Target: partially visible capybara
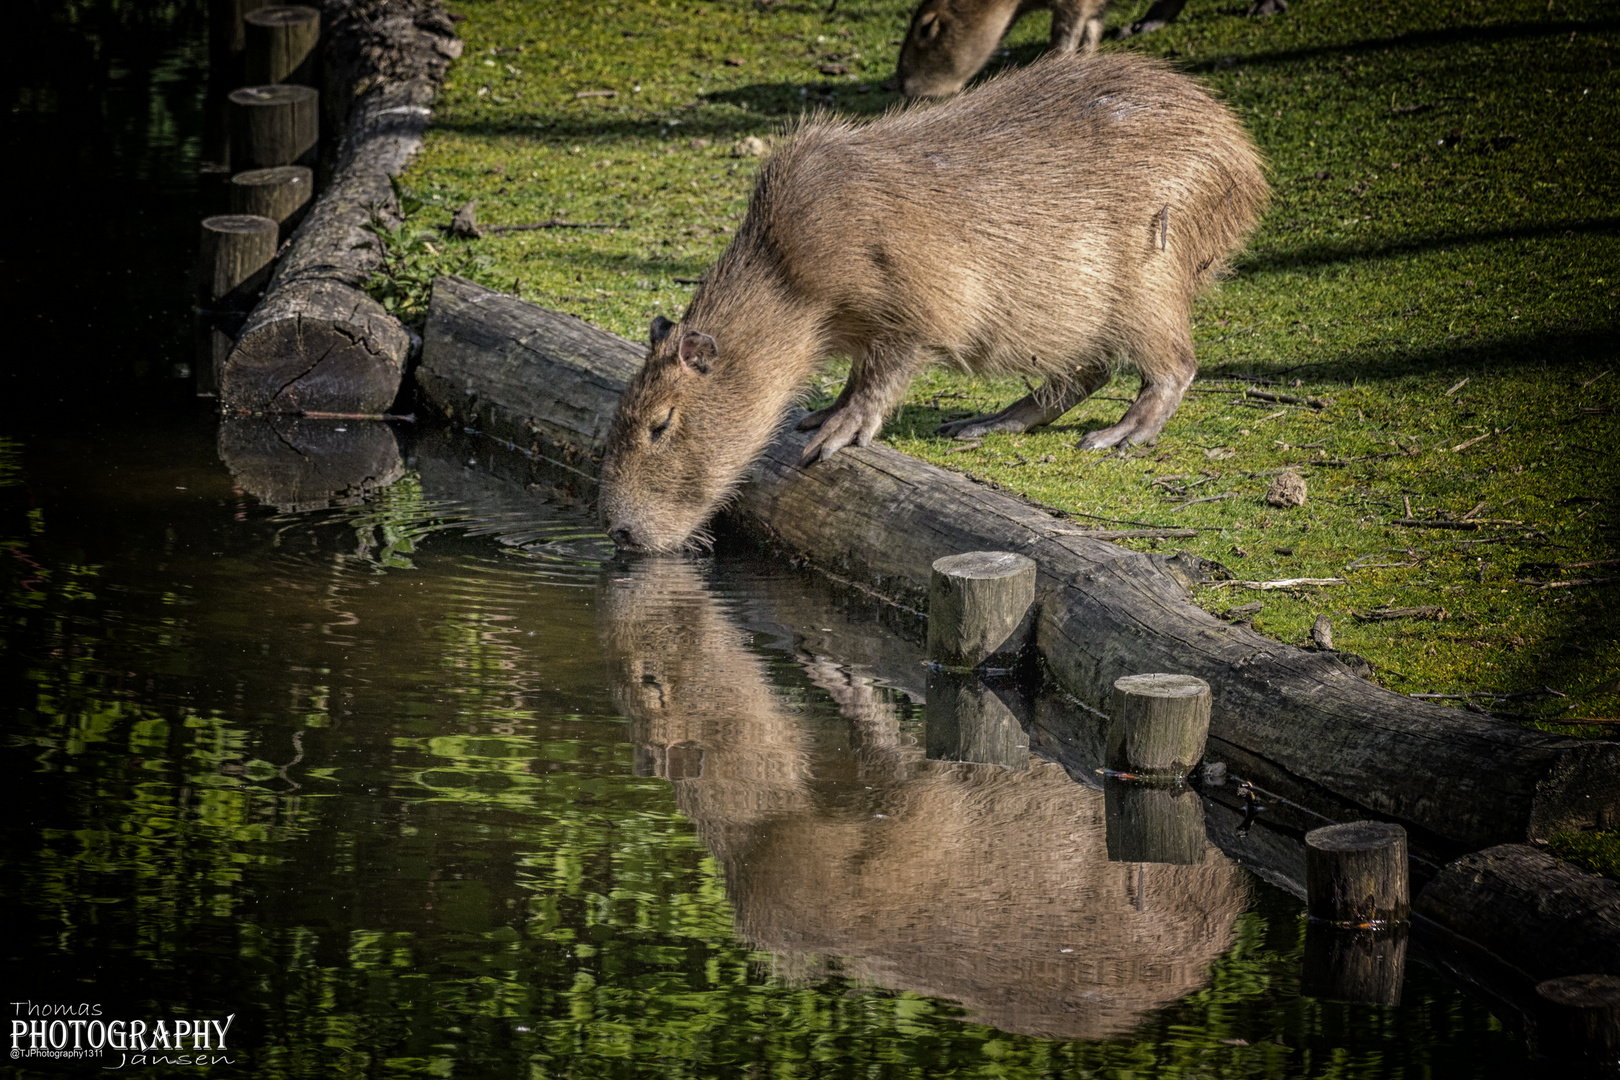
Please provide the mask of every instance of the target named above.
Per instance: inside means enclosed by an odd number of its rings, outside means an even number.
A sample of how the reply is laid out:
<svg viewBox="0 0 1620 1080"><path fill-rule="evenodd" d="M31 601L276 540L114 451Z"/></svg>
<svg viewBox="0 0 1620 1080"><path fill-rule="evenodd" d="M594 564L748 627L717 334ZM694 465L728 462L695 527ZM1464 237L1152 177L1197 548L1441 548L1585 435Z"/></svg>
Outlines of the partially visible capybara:
<svg viewBox="0 0 1620 1080"><path fill-rule="evenodd" d="M943 97L957 93L988 62L1005 35L1022 16L1033 11L1050 9L1052 16L1048 48L1055 53L1094 52L1101 37L1106 0L924 0L914 12L900 53L896 79L900 90L906 97Z"/></svg>
<svg viewBox="0 0 1620 1080"><path fill-rule="evenodd" d="M1192 298L1249 233L1268 194L1259 155L1234 116L1191 81L1155 60L1118 55L1088 58L1051 56L939 105L904 110L863 126L832 117L809 120L761 169L746 219L678 323L655 319L648 358L620 401L602 467L601 511L608 533L623 547L670 551L687 544L770 441L828 356L852 357L850 377L835 405L804 418L800 428L820 428L803 453L806 464L871 440L916 373L933 361L974 373L1042 375L1045 385L1000 413L945 426L959 438L1049 424L1105 383L1116 358L1135 363L1144 384L1120 422L1084 436L1082 449L1152 441L1174 412L1196 372L1189 321Z"/></svg>

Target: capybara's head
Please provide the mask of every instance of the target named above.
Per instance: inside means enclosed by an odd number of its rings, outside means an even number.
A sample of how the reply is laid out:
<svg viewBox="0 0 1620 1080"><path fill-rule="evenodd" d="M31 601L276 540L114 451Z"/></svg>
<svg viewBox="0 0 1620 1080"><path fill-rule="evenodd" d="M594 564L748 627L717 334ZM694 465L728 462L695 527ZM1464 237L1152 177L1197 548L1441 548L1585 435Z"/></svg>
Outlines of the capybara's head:
<svg viewBox="0 0 1620 1080"><path fill-rule="evenodd" d="M957 93L990 58L1005 32L1009 15L1016 10L1017 4L973 2L969 0L923 0L914 14L900 53L897 72L898 87L907 98L946 97Z"/></svg>
<svg viewBox="0 0 1620 1080"><path fill-rule="evenodd" d="M649 355L622 397L610 431L601 470L600 513L605 530L620 548L665 553L702 543L702 527L760 449L776 418L772 415L761 438L745 410L768 405L750 401L724 351L725 345L708 334L659 316L651 326Z"/></svg>

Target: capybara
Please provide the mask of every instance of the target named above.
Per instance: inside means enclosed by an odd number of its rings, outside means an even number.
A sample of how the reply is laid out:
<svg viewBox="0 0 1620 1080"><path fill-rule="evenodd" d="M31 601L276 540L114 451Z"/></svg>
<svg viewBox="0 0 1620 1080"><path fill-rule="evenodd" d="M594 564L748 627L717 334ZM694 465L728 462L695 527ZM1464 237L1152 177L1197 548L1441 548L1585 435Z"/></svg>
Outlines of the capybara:
<svg viewBox="0 0 1620 1080"><path fill-rule="evenodd" d="M1104 0L924 0L914 12L900 52L896 80L902 93L909 98L949 96L958 92L987 63L1010 28L1027 12L1051 9L1052 15L1048 49L1056 53L1094 52L1102 35Z"/></svg>
<svg viewBox="0 0 1620 1080"><path fill-rule="evenodd" d="M835 404L804 418L800 428L820 428L803 453L806 464L871 440L921 368L934 361L974 373L1040 375L1045 384L999 413L945 426L959 439L1051 423L1106 382L1115 359L1132 361L1142 376L1142 391L1117 424L1085 435L1084 449L1152 441L1171 417L1196 372L1189 319L1192 299L1251 230L1268 193L1258 153L1234 116L1188 79L1155 60L1116 54L1098 57L1050 56L939 105L902 110L865 125L823 116L805 122L759 172L748 212L731 244L700 285L680 323L654 319L649 356L621 399L602 462L601 513L610 536L623 547L669 551L686 545L772 439L827 357L850 356L850 376Z"/></svg>

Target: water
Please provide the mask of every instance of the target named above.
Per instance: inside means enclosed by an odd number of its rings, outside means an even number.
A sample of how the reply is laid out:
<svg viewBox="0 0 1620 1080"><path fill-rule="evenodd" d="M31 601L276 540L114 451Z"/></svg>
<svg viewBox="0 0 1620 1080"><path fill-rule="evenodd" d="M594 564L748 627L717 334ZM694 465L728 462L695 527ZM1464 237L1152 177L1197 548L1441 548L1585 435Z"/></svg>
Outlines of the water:
<svg viewBox="0 0 1620 1080"><path fill-rule="evenodd" d="M7 278L27 295L29 363L13 365L0 415L0 673L6 721L0 761L12 808L0 821L6 1008L70 1008L78 1019L227 1024L223 1065L154 1063L127 1049L80 1061L12 1060L17 1076L125 1068L151 1075L559 1077L563 1076L1517 1077L1533 1067L1520 1039L1479 1002L1409 958L1399 1007L1342 1004L1302 995L1302 905L1211 846L1191 866L1109 862L1107 797L1037 757L1002 766L933 760L919 646L870 607L772 562L737 554L707 561L617 561L577 503L494 475L483 451L429 430L338 422L227 426L190 406L174 366L189 359L184 272L196 223L196 10L40 5L30 14L92 59L56 68L36 61L13 89L7 146L36 151L72 122L104 173L138 195L148 216L138 229L87 217L76 228L100 238L97 277L73 278L48 219L83 191L67 183L41 194L7 257ZM61 89L89 78L91 87L75 106ZM106 287L121 268L140 288Z"/></svg>

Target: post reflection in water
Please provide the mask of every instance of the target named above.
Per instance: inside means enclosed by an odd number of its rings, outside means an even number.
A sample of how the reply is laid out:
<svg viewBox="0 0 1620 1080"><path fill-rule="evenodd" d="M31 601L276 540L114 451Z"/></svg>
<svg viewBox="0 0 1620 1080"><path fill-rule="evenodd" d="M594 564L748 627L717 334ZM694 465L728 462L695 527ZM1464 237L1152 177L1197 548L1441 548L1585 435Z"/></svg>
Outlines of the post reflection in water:
<svg viewBox="0 0 1620 1080"><path fill-rule="evenodd" d="M1026 768L931 760L902 730L894 693L822 657L799 655L800 676L837 701L843 730L824 730L774 673L694 565L680 560L642 560L607 580L601 613L616 702L630 718L640 768L670 780L677 803L722 865L739 932L755 947L776 953L781 974L817 974L826 957L839 957L842 971L884 987L958 1000L974 1018L1011 1032L1091 1039L1125 1032L1145 1015L1204 986L1207 965L1233 943L1234 922L1249 900L1242 871L1216 849L1201 846L1194 865L1110 863L1105 838L1105 796L1075 783L1059 766L1026 758Z"/></svg>

